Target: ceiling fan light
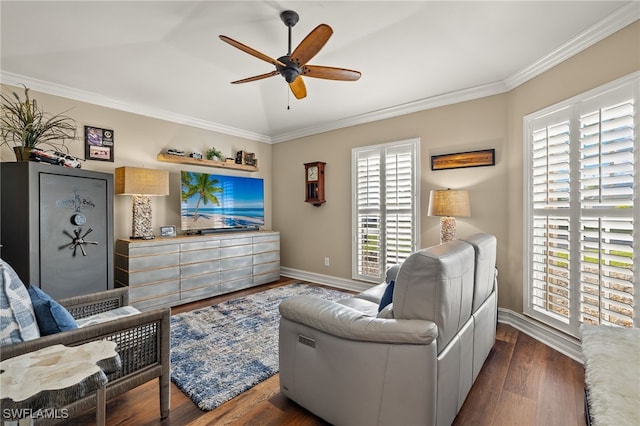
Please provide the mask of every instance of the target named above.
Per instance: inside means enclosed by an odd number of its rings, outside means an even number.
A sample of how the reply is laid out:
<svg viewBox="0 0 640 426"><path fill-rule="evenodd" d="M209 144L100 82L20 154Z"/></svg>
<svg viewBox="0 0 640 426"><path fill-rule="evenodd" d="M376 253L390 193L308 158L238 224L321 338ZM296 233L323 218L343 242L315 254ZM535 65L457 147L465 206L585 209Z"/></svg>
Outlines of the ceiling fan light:
<svg viewBox="0 0 640 426"><path fill-rule="evenodd" d="M299 73L297 70L290 68L286 68L281 71L281 73L287 82L288 83L292 83L298 77Z"/></svg>

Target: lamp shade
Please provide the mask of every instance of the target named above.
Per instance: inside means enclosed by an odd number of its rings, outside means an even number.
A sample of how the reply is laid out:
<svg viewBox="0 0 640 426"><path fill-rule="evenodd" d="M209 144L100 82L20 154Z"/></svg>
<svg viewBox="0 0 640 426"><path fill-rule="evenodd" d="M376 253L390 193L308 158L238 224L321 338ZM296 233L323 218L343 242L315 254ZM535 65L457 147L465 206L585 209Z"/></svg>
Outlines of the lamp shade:
<svg viewBox="0 0 640 426"><path fill-rule="evenodd" d="M428 212L428 216L441 216L464 217L470 217L470 208L468 191L464 190L454 190L448 189L446 190L432 190L430 193L430 198Z"/></svg>
<svg viewBox="0 0 640 426"><path fill-rule="evenodd" d="M115 169L115 194L157 196L164 196L169 195L169 175L168 171L142 168L128 167L120 167Z"/></svg>

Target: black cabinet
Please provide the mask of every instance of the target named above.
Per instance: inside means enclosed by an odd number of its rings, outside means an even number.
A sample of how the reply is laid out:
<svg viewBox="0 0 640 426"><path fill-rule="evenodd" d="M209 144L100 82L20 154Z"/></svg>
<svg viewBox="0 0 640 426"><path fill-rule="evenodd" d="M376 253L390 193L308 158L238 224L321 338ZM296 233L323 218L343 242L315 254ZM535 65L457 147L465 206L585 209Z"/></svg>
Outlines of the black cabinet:
<svg viewBox="0 0 640 426"><path fill-rule="evenodd" d="M33 162L10 163L4 162L0 164L0 239L2 246L0 254L13 267L24 282L36 285L56 299L107 290L113 288L113 174L104 173Z"/></svg>

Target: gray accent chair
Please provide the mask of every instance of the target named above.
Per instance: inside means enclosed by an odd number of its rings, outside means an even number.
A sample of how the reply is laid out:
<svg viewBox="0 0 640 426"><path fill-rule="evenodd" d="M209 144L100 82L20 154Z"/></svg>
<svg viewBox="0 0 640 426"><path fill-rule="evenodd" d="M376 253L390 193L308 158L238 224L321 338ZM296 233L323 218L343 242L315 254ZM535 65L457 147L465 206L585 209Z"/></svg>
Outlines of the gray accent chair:
<svg viewBox="0 0 640 426"><path fill-rule="evenodd" d="M82 328L58 333L19 343L2 346L0 350L0 361L57 344L74 346L97 340L108 340L116 342L122 365L121 369L107 376L109 380L106 387L107 400L132 389L155 378L159 379L160 418L168 418L170 406L170 308L164 308L129 316ZM96 293L58 300L71 314L76 320L128 305L128 288L120 288ZM71 417L96 406L95 393L66 406Z"/></svg>
<svg viewBox="0 0 640 426"><path fill-rule="evenodd" d="M334 425L451 425L459 411L495 341L497 313L496 238L488 234L476 234L469 237L421 250L410 255L400 267L388 271L387 280L396 279L392 303L378 313L379 302L387 284L383 283L355 296L334 303L309 296L292 297L280 305L281 318L279 334L280 380L282 394Z"/></svg>

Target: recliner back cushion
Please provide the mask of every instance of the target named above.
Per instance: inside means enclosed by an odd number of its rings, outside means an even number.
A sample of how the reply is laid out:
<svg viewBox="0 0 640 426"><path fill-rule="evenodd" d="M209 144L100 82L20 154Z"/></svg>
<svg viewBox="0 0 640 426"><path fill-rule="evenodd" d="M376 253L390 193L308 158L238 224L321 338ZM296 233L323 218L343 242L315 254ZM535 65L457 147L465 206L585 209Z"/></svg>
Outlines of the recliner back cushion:
<svg viewBox="0 0 640 426"><path fill-rule="evenodd" d="M493 291L495 276L496 259L497 241L495 236L483 233L477 233L464 238L462 240L472 245L475 251L475 282L472 312L476 311Z"/></svg>
<svg viewBox="0 0 640 426"><path fill-rule="evenodd" d="M462 241L457 240L418 251L409 256L402 265L396 278L393 297L394 319L418 319L434 321L438 327L437 345L439 353L470 317L473 297L475 263L474 258L475 253L472 246Z"/></svg>

